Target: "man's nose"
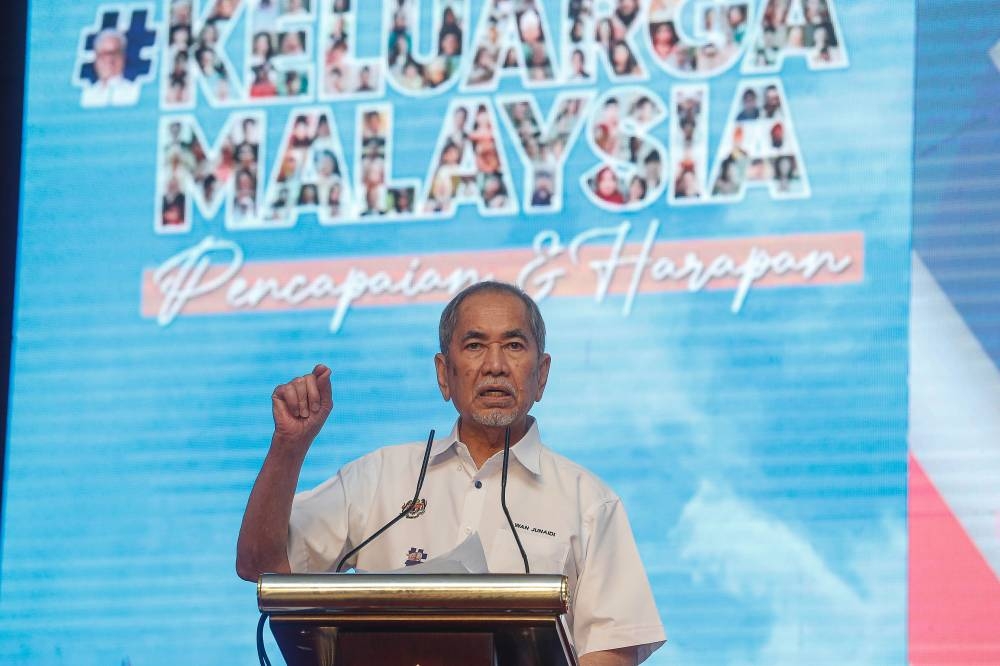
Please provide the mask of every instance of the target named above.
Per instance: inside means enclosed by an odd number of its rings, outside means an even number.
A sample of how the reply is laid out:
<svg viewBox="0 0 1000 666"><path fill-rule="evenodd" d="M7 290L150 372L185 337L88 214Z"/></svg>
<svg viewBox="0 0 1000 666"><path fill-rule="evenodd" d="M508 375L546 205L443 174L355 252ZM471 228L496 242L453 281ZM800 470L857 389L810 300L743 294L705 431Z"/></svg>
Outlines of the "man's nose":
<svg viewBox="0 0 1000 666"><path fill-rule="evenodd" d="M487 346L483 367L484 373L492 375L498 375L506 374L509 368L502 344L496 343Z"/></svg>

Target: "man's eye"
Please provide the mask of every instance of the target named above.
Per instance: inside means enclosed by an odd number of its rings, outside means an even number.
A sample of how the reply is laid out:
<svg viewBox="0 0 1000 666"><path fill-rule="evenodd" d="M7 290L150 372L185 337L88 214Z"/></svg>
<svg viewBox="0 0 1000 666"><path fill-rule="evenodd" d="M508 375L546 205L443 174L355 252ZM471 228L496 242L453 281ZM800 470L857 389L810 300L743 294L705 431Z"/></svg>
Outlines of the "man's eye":
<svg viewBox="0 0 1000 666"><path fill-rule="evenodd" d="M519 351L524 349L524 345L520 342L514 341L507 344L508 348L514 350Z"/></svg>
<svg viewBox="0 0 1000 666"><path fill-rule="evenodd" d="M475 351L481 349L482 344L478 342L471 342L466 344L466 349L471 351Z"/></svg>

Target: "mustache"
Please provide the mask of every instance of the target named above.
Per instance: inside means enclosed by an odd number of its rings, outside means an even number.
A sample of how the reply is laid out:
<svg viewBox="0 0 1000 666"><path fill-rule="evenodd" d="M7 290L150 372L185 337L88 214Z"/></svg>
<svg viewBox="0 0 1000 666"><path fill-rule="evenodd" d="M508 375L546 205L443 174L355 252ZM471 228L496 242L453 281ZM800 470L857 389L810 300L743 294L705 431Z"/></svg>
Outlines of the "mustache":
<svg viewBox="0 0 1000 666"><path fill-rule="evenodd" d="M501 378L481 381L475 385L475 392L478 394L488 390L501 389L515 396L517 392L515 386L508 380Z"/></svg>

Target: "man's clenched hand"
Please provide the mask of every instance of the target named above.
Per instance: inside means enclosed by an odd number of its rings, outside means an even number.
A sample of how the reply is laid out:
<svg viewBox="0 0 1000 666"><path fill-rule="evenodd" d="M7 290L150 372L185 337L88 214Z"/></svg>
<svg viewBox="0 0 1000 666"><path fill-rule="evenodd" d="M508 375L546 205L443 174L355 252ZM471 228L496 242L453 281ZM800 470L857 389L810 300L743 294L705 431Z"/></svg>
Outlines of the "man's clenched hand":
<svg viewBox="0 0 1000 666"><path fill-rule="evenodd" d="M296 452L304 454L324 424L332 409L333 404L331 380L331 369L321 364L317 364L311 373L298 377L287 383L279 386L272 392L272 411L275 427L273 444L290 447Z"/></svg>

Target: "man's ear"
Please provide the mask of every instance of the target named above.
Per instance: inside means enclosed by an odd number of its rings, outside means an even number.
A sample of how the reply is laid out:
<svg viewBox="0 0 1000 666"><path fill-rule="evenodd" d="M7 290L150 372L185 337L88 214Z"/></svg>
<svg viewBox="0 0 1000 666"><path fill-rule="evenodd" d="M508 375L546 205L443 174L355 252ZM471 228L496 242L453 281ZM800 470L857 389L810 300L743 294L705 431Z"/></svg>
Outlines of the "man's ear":
<svg viewBox="0 0 1000 666"><path fill-rule="evenodd" d="M450 401L450 389L448 381L448 365L447 360L443 353L436 353L434 359L435 366L439 388L442 396L445 401Z"/></svg>
<svg viewBox="0 0 1000 666"><path fill-rule="evenodd" d="M541 400L546 386L551 362L551 356L547 353L543 353L541 360L539 361L538 376L538 387L535 399L535 403Z"/></svg>

